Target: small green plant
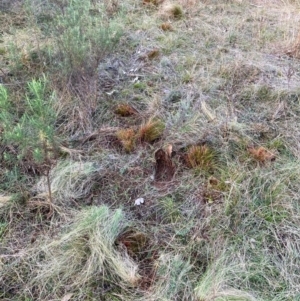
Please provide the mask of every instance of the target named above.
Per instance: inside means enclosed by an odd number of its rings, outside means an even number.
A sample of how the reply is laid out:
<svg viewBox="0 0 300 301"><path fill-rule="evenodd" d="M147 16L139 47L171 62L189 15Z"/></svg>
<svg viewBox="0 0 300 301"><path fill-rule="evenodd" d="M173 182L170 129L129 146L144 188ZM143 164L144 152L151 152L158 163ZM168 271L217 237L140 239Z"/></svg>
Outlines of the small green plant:
<svg viewBox="0 0 300 301"><path fill-rule="evenodd" d="M1 242L6 232L8 225L8 223L4 222L2 223L1 221L0 226L0 242Z"/></svg>
<svg viewBox="0 0 300 301"><path fill-rule="evenodd" d="M50 201L52 198L50 184L49 173L51 168L52 156L55 151L55 129L54 127L56 116L53 106L54 95L47 95L46 88L46 78L39 80L33 80L28 83L28 94L26 95L24 105L21 113L19 117L9 97L8 92L4 86L0 86L0 121L2 125L2 143L7 146L14 149L13 151L5 151L3 154L3 159L8 165L13 166L17 170L20 165L25 161L33 166L39 166L40 172L45 173L47 178Z"/></svg>
<svg viewBox="0 0 300 301"><path fill-rule="evenodd" d="M166 197L162 199L161 198L160 203L161 211L164 222L174 223L178 221L181 217L181 212L180 214L179 206L177 205L172 197Z"/></svg>

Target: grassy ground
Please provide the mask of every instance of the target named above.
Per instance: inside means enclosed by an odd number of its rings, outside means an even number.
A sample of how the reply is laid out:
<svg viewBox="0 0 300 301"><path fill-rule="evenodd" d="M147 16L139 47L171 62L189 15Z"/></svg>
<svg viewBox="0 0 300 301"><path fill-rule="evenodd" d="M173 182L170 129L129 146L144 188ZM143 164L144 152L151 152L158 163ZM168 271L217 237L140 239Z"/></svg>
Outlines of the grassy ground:
<svg viewBox="0 0 300 301"><path fill-rule="evenodd" d="M149 0L61 1L4 1L0 6L0 161L0 300L163 300L228 301L236 300L275 301L300 300L299 166L300 110L299 70L300 64L299 1L179 0L175 2Z"/></svg>

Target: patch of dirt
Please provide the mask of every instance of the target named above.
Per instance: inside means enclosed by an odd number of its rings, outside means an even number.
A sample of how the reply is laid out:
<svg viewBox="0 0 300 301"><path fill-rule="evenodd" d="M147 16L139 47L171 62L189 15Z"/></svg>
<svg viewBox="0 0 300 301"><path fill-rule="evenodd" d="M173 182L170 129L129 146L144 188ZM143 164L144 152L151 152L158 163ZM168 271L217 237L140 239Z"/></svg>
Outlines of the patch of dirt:
<svg viewBox="0 0 300 301"><path fill-rule="evenodd" d="M155 161L156 159L155 168L155 173L154 177L156 181L171 181L175 173L176 168L174 162L173 162L171 157L171 153L162 149L160 149L155 152Z"/></svg>

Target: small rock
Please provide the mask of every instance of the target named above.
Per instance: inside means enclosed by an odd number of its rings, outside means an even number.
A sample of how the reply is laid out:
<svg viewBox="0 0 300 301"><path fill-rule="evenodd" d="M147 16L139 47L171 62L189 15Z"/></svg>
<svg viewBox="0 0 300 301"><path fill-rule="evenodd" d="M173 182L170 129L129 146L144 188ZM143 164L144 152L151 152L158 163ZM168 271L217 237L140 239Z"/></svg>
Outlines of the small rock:
<svg viewBox="0 0 300 301"><path fill-rule="evenodd" d="M136 199L134 204L137 206L138 206L144 203L144 198L139 198L137 199Z"/></svg>

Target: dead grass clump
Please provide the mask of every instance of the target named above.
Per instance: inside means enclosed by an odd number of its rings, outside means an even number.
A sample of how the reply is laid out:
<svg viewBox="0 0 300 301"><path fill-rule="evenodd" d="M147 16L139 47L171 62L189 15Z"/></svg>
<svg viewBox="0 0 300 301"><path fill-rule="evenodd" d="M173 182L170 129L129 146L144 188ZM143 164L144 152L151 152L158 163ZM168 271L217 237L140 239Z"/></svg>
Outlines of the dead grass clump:
<svg viewBox="0 0 300 301"><path fill-rule="evenodd" d="M164 24L163 22L160 26L160 28L164 31L173 31L173 28L171 24L166 22Z"/></svg>
<svg viewBox="0 0 300 301"><path fill-rule="evenodd" d="M138 135L137 135L141 142L146 142L151 143L155 141L157 139L161 137L165 128L165 125L161 120L157 119L149 119L148 121L140 126L138 133Z"/></svg>
<svg viewBox="0 0 300 301"><path fill-rule="evenodd" d="M120 104L116 107L115 112L118 116L119 115L123 117L126 117L134 115L138 112L131 106L129 104L123 103L124 104Z"/></svg>
<svg viewBox="0 0 300 301"><path fill-rule="evenodd" d="M126 249L128 253L132 258L137 259L140 255L140 254L148 243L149 239L146 234L142 232L137 232L132 230L127 232L126 232L118 239L117 244L122 244Z"/></svg>
<svg viewBox="0 0 300 301"><path fill-rule="evenodd" d="M187 165L191 168L198 168L202 169L206 171L211 171L216 165L216 155L214 151L206 145L201 145L203 146L191 146L188 150L186 156L186 161Z"/></svg>
<svg viewBox="0 0 300 301"><path fill-rule="evenodd" d="M40 297L44 296L44 301L49 296L56 297L65 291L66 286L74 291L83 289L96 281L105 282L127 288L137 285L139 278L137 273L138 267L127 254L119 251L115 247L115 243L118 237L129 224L120 208L112 212L107 206L89 208L78 213L68 231L63 234L60 238L56 239L42 247L45 258L40 264L39 272L35 278L28 280L33 282L33 286L40 291Z"/></svg>
<svg viewBox="0 0 300 301"><path fill-rule="evenodd" d="M68 202L81 199L88 196L93 186L94 178L102 168L94 163L92 162L78 162L71 160L65 160L60 162L51 170L50 175L51 189L54 199L59 202L63 202L65 204ZM37 192L37 199L40 195L43 199L43 197L47 191L47 186L46 177L42 177L33 189Z"/></svg>
<svg viewBox="0 0 300 301"><path fill-rule="evenodd" d="M159 14L163 19L173 19L177 20L183 18L184 14L183 10L181 6L182 5L171 3L167 3L161 7Z"/></svg>
<svg viewBox="0 0 300 301"><path fill-rule="evenodd" d="M48 219L50 219L53 215L55 213L59 213L60 211L58 206L54 205L52 201L50 200L48 195L45 195L44 198L34 198L30 199L27 203L27 209L28 209L36 214L40 216L44 216Z"/></svg>
<svg viewBox="0 0 300 301"><path fill-rule="evenodd" d="M134 148L135 147L136 135L135 131L131 128L127 128L129 129L122 129L117 132L116 135L119 140L124 148L127 152L131 152Z"/></svg>
<svg viewBox="0 0 300 301"><path fill-rule="evenodd" d="M149 60L152 60L158 57L159 57L160 53L159 49L154 49L150 51L146 54L146 55Z"/></svg>
<svg viewBox="0 0 300 301"><path fill-rule="evenodd" d="M248 150L252 157L258 162L262 164L266 163L268 161L274 161L276 158L276 156L271 152L265 148L261 146L257 148L253 147L248 147Z"/></svg>

